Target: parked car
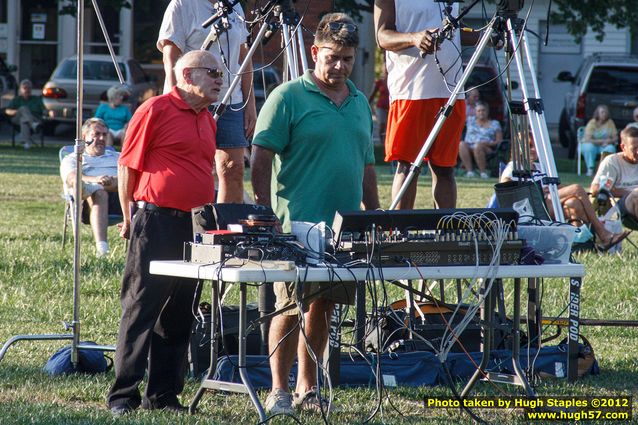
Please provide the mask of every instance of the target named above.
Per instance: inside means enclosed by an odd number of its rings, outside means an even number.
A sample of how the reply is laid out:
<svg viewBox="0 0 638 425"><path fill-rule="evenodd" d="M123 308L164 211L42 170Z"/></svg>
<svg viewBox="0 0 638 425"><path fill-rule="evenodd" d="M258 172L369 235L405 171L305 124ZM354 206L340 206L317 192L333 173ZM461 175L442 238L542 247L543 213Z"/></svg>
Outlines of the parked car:
<svg viewBox="0 0 638 425"><path fill-rule="evenodd" d="M597 105L604 104L609 107L611 118L619 130L625 127L628 122L633 121L633 110L638 104L638 56L619 54L596 53L585 58L574 76L568 71L561 71L556 78L558 81L569 82L571 85L565 97L565 104L560 116L559 125L559 138L562 145L569 148L569 158L574 158L577 145L577 129L585 125L592 116Z"/></svg>
<svg viewBox="0 0 638 425"><path fill-rule="evenodd" d="M260 64L256 63L253 66L254 70L253 75L253 84L255 96L257 113L259 111L265 101L267 95L277 86L282 83L281 74L274 66L270 65L264 67ZM265 90L264 87L264 80L265 82Z"/></svg>
<svg viewBox="0 0 638 425"><path fill-rule="evenodd" d="M64 59L60 62L43 88L43 100L47 120L54 124L61 122L76 122L76 88L77 56L72 56ZM84 93L82 117L84 119L94 116L96 110L100 103L107 100L106 92L110 87L119 83L117 73L110 55L84 55ZM126 85L130 93L126 101L130 106L132 112L144 101L157 94L157 85L143 70L136 60L128 58L116 57Z"/></svg>

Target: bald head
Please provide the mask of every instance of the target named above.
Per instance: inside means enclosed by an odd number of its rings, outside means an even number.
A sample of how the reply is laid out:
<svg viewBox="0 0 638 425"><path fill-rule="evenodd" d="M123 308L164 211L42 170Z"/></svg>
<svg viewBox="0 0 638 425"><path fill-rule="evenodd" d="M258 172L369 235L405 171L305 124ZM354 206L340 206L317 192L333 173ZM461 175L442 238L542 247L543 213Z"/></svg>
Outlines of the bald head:
<svg viewBox="0 0 638 425"><path fill-rule="evenodd" d="M218 62L210 52L201 50L186 52L176 63L174 69L176 80L176 86L182 98L186 102L197 111L199 111L217 100L220 92L223 81L221 77L222 75Z"/></svg>
<svg viewBox="0 0 638 425"><path fill-rule="evenodd" d="M178 86L183 86L185 82L184 69L201 67L210 68L216 67L217 65L215 58L210 52L203 50L194 50L185 54L178 59L175 65L174 70Z"/></svg>

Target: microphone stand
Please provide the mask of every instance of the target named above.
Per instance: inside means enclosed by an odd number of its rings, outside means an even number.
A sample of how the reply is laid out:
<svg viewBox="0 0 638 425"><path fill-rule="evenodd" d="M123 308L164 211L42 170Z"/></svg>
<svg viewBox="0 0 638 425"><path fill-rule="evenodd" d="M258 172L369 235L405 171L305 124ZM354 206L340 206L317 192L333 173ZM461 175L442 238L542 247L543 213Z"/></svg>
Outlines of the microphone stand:
<svg viewBox="0 0 638 425"><path fill-rule="evenodd" d="M301 62L303 72L308 69L308 64L299 25L296 31L291 29L291 24L298 25L300 19L293 10L289 0L271 0L263 7L257 11L257 17L263 17L263 23L252 43L240 67L215 111L213 118L217 121L225 111L234 90L241 81L243 75L250 64L257 48L262 41L267 41L277 29L281 28L283 40L286 48L286 58L291 77L296 79L299 75L299 63ZM201 50L209 50L218 39L219 35L228 29L229 25L222 24L228 18L228 14L232 12L232 7L237 4L239 0L229 4L226 0L222 0L223 6L216 6L219 11L201 25L205 28L211 26L211 31L202 44ZM279 23L269 22L269 17L271 15L279 19ZM215 23L221 19L222 25Z"/></svg>
<svg viewBox="0 0 638 425"><path fill-rule="evenodd" d="M411 164L409 173L389 208L390 210L395 209L418 171L447 118L451 114L455 102L484 50L492 37L492 31L501 34L506 31L508 36L503 38L510 44L521 83L524 109L529 121L542 172L546 175L543 181L548 187L556 221L565 222L563 211L558 194L558 186L560 182L556 168L546 123L543 112L544 109L535 75L536 75L529 49L527 39L524 32L518 38L517 33L521 28L515 27L513 23L516 19L510 11L504 12L499 11L492 18L465 70L453 90L446 104L438 113L436 122L418 154L415 162ZM534 97L529 97L526 82L526 75L524 71L524 61L526 61L531 75L534 92ZM452 31L448 26L458 24L459 18L449 21L441 32ZM466 13L470 8L466 8L460 16ZM522 52L516 47L520 45Z"/></svg>

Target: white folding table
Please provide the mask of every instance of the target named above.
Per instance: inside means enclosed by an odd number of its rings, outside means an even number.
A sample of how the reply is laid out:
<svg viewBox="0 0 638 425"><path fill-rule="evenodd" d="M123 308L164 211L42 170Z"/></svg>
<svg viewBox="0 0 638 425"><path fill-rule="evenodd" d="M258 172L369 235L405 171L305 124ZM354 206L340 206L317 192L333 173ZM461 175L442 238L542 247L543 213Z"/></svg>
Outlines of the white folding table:
<svg viewBox="0 0 638 425"><path fill-rule="evenodd" d="M258 412L261 421L265 420L266 416L246 372L246 283L254 282L296 281L298 275L308 282L362 282L370 279L371 275L369 267L357 268L327 267L323 266L311 267L291 267L287 270L282 269L282 263L266 262L262 263L248 262L240 266L226 266L197 264L180 261L151 261L150 274L173 276L212 281L213 324L211 332L216 332L215 315L217 307L219 284L225 282L240 284L239 337L238 365L242 384L213 380L214 366L213 362L190 407L192 413L206 389L219 390L245 393L249 395ZM495 270L485 266L448 266L408 267L385 267L381 270L375 268L374 278L379 281L381 276L387 281L426 279L440 280L447 279L466 279L488 276L497 279L514 279L513 363L516 374L521 380L518 384L524 386L529 395L531 390L522 372L518 361L520 313L520 280L527 278L569 278L568 341L567 378L570 383L577 379L577 373L580 301L580 290L585 272L584 266L580 264L546 264L533 266L523 265L502 265ZM466 386L462 395L466 395L480 376L486 373L482 370L489 361L490 344L484 344L484 354L482 362ZM483 312L488 311L491 317L493 297L487 295ZM491 332L491 326L487 326L485 332Z"/></svg>

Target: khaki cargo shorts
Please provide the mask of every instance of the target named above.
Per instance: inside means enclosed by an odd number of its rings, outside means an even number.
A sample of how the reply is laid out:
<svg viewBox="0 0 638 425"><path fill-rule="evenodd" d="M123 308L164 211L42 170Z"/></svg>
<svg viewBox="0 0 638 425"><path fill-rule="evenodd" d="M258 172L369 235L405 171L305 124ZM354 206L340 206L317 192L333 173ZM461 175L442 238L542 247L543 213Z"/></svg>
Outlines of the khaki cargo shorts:
<svg viewBox="0 0 638 425"><path fill-rule="evenodd" d="M356 282L304 282L302 295L304 312L307 311L308 307L312 301L318 298L323 298L338 304L354 304L356 286ZM276 298L275 309L278 310L296 304L297 295L295 282L275 282L273 286ZM282 313L283 315L290 316L298 315L300 309L296 307Z"/></svg>

